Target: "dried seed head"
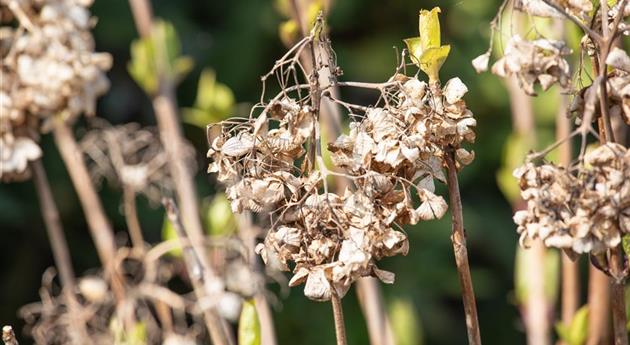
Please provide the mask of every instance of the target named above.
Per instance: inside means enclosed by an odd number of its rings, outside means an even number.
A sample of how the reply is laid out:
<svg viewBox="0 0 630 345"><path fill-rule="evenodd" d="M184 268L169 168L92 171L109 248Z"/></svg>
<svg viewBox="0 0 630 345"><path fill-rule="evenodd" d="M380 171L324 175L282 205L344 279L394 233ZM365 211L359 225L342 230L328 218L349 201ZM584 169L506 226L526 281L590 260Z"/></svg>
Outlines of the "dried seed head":
<svg viewBox="0 0 630 345"><path fill-rule="evenodd" d="M578 166L576 174L550 164L537 167L529 163L515 171L515 175L520 181L521 195L527 202L527 209L516 213L514 219L521 237L520 242L526 247L531 239L541 238L547 246L560 248L577 253L600 253L619 244L623 235L628 233L628 217L630 213L630 151L618 144L608 143L588 153L585 157L586 166Z"/></svg>
<svg viewBox="0 0 630 345"><path fill-rule="evenodd" d="M518 78L521 88L529 95L535 95L534 84L538 83L542 86L543 90L547 90L552 84L557 83L564 88L568 87L570 80L570 74L569 65L563 56L570 54L571 50L566 47L565 42L546 39L540 39L532 41L523 40L519 35L515 35L510 38L505 49L504 56L497 61L492 67L492 73L502 77L510 75L514 75Z"/></svg>

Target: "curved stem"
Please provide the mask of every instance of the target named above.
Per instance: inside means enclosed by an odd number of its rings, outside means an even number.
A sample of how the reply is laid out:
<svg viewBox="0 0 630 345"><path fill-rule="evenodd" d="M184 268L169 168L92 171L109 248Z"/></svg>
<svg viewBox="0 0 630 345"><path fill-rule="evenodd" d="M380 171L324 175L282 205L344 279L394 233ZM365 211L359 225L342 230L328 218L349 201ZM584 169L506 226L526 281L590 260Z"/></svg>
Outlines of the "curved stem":
<svg viewBox="0 0 630 345"><path fill-rule="evenodd" d="M466 322L468 337L468 341L470 345L481 345L480 333L476 303L468 259L465 230L464 230L462 205L453 150L449 150L444 157L447 163L449 199L450 203L452 218L452 232L451 239L454 251L456 264L462 290L462 296L466 318Z"/></svg>

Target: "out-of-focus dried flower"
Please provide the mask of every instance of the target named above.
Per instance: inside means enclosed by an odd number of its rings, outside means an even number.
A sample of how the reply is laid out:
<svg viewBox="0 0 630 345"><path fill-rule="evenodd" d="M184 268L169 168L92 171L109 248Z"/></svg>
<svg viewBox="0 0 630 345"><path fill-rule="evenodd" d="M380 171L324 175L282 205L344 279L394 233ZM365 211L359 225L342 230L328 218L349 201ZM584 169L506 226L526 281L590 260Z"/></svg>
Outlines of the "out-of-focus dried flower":
<svg viewBox="0 0 630 345"><path fill-rule="evenodd" d="M608 143L588 153L585 157L586 166L578 166L576 174L551 164L546 164L538 167L529 163L515 171L515 175L520 181L521 195L527 202L527 209L515 213L514 220L517 225L521 245L527 246L531 240L539 238L548 246L560 248L577 253L600 253L619 244L623 235L630 233L630 151L618 144Z"/></svg>
<svg viewBox="0 0 630 345"><path fill-rule="evenodd" d="M0 177L2 181L27 178L26 163L41 157L41 150L34 147L39 139L36 133L48 130L53 116L61 116L69 122L82 113L94 115L96 99L108 90L109 84L104 72L111 67L112 61L110 54L94 52L94 44L90 29L95 22L87 9L92 1L54 0L44 1L24 0L22 1L1 1L0 48L2 82L0 86L0 148L2 152L0 159ZM17 19L18 28L12 26L13 18Z"/></svg>
<svg viewBox="0 0 630 345"><path fill-rule="evenodd" d="M91 176L95 182L100 184L104 178L114 185L122 185L135 193L142 193L153 203L158 204L163 194L173 190L173 183L166 165L166 155L156 129L151 127L142 128L136 123L112 126L105 121L93 119L93 129L86 133L81 140L80 145L88 160L88 165ZM195 166L194 149L186 144L186 153L189 166Z"/></svg>
<svg viewBox="0 0 630 345"><path fill-rule="evenodd" d="M502 77L510 75L515 75L518 79L521 88L529 95L535 95L534 86L537 82L542 86L543 90L547 90L552 84L557 83L564 88L568 87L570 80L570 74L569 65L563 56L570 54L570 49L566 47L565 42L546 39L539 39L532 41L523 40L519 35L515 35L510 38L505 49L504 56L497 61L492 67L492 73Z"/></svg>
<svg viewBox="0 0 630 345"><path fill-rule="evenodd" d="M515 8L534 16L558 18L564 18L564 16L558 11L544 2L543 0L519 0L515 6ZM583 17L589 14L593 9L593 3L589 0L552 0L552 2L559 6L569 13L579 17Z"/></svg>

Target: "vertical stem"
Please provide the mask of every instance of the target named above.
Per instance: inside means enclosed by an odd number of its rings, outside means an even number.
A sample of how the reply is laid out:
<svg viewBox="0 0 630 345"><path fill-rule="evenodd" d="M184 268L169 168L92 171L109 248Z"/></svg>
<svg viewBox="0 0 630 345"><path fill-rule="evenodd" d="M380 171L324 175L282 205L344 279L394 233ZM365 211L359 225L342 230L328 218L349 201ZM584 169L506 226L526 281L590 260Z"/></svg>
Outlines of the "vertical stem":
<svg viewBox="0 0 630 345"><path fill-rule="evenodd" d="M141 226L138 217L136 206L136 193L130 188L126 186L123 186L123 204L124 214L133 247L143 252L144 250L144 241Z"/></svg>
<svg viewBox="0 0 630 345"><path fill-rule="evenodd" d="M561 314L562 322L568 326L572 321L575 313L579 307L580 299L579 271L578 260L574 261L570 259L566 253L562 252L562 269ZM571 130L571 123L567 115L567 97L564 95L560 95L560 103L556 119L556 139L559 140L569 137ZM572 154L570 141L566 141L558 147L559 157L559 163L567 169L571 163L571 158ZM560 37L564 37L564 21L558 21L559 31L563 33Z"/></svg>
<svg viewBox="0 0 630 345"><path fill-rule="evenodd" d="M393 331L385 308L382 294L380 290L379 281L372 277L362 277L356 281L356 287L359 303L366 320L369 337L371 345L393 345L395 344Z"/></svg>
<svg viewBox="0 0 630 345"><path fill-rule="evenodd" d="M201 223L196 190L194 184L194 175L186 161L186 153L182 130L177 111L177 102L175 94L175 86L171 76L167 75L163 69L167 53L163 43L156 40L156 62L158 77L158 93L152 96L152 101L161 139L168 159L169 170L175 185L178 203L181 207L183 228L192 245L192 249L202 271L204 289L196 289L198 297L205 296L214 297L219 292L217 286L222 284L211 284L219 280L210 264L206 249L204 245L204 233ZM141 36L145 38L150 37L153 25L151 6L149 0L129 0L135 23ZM213 343L218 345L235 343L228 331L227 333L225 321L218 316L213 308L204 313Z"/></svg>
<svg viewBox="0 0 630 345"><path fill-rule="evenodd" d="M205 278L202 272L203 268L199 267L201 261L194 249L187 246L183 250L184 254L183 257L189 272L190 279L194 289L194 292L198 300L206 297L206 283ZM224 345L233 344L233 342L226 333L220 318L216 313L214 308L203 308L203 313L207 328L211 338L213 345ZM183 224L178 210L172 199L164 199L163 202L168 218L180 240L184 240L188 238L187 233Z"/></svg>
<svg viewBox="0 0 630 345"><path fill-rule="evenodd" d="M611 250L610 264L613 277L610 278L611 298L611 305L613 320L614 342L615 345L628 345L628 339L627 322L625 298L625 290L623 272L623 253L621 247L616 248Z"/></svg>
<svg viewBox="0 0 630 345"><path fill-rule="evenodd" d="M591 263L589 266L589 289L587 302L589 307L588 334L587 345L599 345L606 342L609 324L609 278Z"/></svg>
<svg viewBox="0 0 630 345"><path fill-rule="evenodd" d="M335 326L336 342L337 345L347 345L346 334L345 329L343 312L341 300L333 290L331 301L333 312Z"/></svg>
<svg viewBox="0 0 630 345"><path fill-rule="evenodd" d="M447 163L449 199L450 203L452 218L452 232L451 239L453 246L456 264L462 290L462 296L466 318L466 322L468 337L468 341L470 345L480 345L481 343L476 303L468 259L465 230L464 229L462 204L453 150L449 150L444 157Z"/></svg>
<svg viewBox="0 0 630 345"><path fill-rule="evenodd" d="M66 166L74 187L78 195L93 239L100 259L103 265L105 271L111 281L113 291L115 295L116 299L119 303L124 299L124 290L122 277L114 271L114 260L116 253L116 247L113 232L91 180L81 152L75 139L71 129L65 121L61 119L54 119L54 138L63 160Z"/></svg>
<svg viewBox="0 0 630 345"><path fill-rule="evenodd" d="M75 294L76 288L75 276L67 243L56 204L44 169L41 160L30 162L30 166L39 201L41 211L44 221L51 246L56 267L59 271L63 293L67 301L70 317L76 319L71 323L70 336L73 344L85 344L89 338L84 323L78 320L79 303L76 298Z"/></svg>

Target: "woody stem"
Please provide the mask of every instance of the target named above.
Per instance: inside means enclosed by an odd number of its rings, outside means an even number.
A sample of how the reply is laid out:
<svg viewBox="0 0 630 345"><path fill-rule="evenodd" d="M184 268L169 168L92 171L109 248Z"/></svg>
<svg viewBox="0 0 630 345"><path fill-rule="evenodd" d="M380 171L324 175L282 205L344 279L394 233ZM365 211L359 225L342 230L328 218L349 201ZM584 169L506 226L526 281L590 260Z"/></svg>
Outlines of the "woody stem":
<svg viewBox="0 0 630 345"><path fill-rule="evenodd" d="M454 156L454 150L451 149L446 152L445 157L448 173L448 182L449 198L452 217L452 232L451 239L453 246L456 264L462 290L462 296L465 312L469 345L480 345L481 341L476 304L469 264L466 243L466 238L463 223L463 215L461 197L459 189L456 166Z"/></svg>

